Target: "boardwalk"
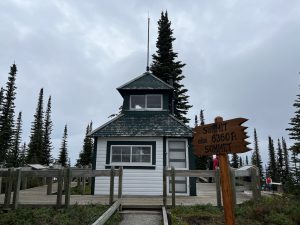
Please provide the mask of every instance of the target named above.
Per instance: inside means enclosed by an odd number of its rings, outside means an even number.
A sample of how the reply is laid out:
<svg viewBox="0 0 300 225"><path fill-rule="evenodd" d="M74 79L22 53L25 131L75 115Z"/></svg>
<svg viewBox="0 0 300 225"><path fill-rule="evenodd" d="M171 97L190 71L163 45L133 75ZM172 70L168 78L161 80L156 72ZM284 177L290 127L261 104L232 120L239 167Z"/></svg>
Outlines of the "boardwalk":
<svg viewBox="0 0 300 225"><path fill-rule="evenodd" d="M208 204L217 205L216 194L216 188L214 183L197 183L197 196L176 196L176 205L185 205ZM20 195L19 202L20 205L56 205L56 195L46 195L47 185L42 186L20 191ZM163 204L161 196L150 196L152 197L144 196L123 196L122 203L123 206L132 207L157 207ZM85 195L71 195L70 204L78 204L82 205L87 204L109 204L109 196ZM250 199L252 198L251 192L247 192L237 191L237 202L238 204ZM0 204L3 204L4 200L4 194L0 194ZM53 185L53 192L56 192L57 188L57 184L55 182ZM171 197L168 197L167 202L168 205L171 205ZM72 187L76 185L76 183L72 183ZM63 200L63 205L64 203L64 197ZM115 195L115 200L117 197Z"/></svg>

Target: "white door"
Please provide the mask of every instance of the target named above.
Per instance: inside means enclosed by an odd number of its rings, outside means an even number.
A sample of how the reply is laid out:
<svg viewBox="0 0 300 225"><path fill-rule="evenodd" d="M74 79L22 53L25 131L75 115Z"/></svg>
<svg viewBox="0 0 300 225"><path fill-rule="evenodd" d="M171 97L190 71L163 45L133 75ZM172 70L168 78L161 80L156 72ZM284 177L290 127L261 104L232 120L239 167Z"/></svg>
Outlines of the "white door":
<svg viewBox="0 0 300 225"><path fill-rule="evenodd" d="M169 140L168 143L168 160L169 166L171 169L172 165L175 169L186 169L188 168L187 153L187 145L185 140ZM180 177L176 176L175 181L175 192L178 193L187 193L187 178L185 177ZM171 180L169 177L169 192L173 191L172 190Z"/></svg>

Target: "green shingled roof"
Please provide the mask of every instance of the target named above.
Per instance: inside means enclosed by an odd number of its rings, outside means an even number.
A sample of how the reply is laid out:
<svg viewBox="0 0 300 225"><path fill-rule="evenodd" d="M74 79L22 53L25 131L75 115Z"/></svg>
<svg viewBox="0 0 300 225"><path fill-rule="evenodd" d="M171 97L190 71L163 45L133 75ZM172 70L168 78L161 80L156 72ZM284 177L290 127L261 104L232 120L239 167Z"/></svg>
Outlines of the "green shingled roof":
<svg viewBox="0 0 300 225"><path fill-rule="evenodd" d="M145 112L127 112L124 114L122 114L100 127L96 129L89 134L90 136L109 137L118 137L122 136L127 137L142 136L155 137L159 136L174 137L193 137L193 130L178 120L167 112L151 112L147 111Z"/></svg>
<svg viewBox="0 0 300 225"><path fill-rule="evenodd" d="M145 73L138 77L117 88L117 90L121 91L122 90L173 90L173 87L161 80L149 72L145 72Z"/></svg>

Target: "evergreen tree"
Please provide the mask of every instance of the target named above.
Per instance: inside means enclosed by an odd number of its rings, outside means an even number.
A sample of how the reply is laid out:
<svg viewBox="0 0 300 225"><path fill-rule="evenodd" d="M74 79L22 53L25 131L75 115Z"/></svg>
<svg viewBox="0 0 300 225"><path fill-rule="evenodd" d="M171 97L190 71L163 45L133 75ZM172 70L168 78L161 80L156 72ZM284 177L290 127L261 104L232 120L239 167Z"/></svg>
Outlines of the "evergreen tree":
<svg viewBox="0 0 300 225"><path fill-rule="evenodd" d="M51 154L52 146L51 137L52 129L51 110L51 97L50 95L48 101L47 105L47 109L45 115L44 128L43 147L41 163L44 165L49 165L51 161Z"/></svg>
<svg viewBox="0 0 300 225"><path fill-rule="evenodd" d="M246 165L249 165L249 162L247 154L246 157Z"/></svg>
<svg viewBox="0 0 300 225"><path fill-rule="evenodd" d="M240 167L239 166L239 158L237 154L238 153L234 153L232 154L231 163L231 167L236 168Z"/></svg>
<svg viewBox="0 0 300 225"><path fill-rule="evenodd" d="M43 89L42 87L39 94L38 103L36 108L36 112L34 116L34 120L32 124L30 141L28 145L28 151L27 162L30 163L42 163L42 159L44 135L44 130L43 119L44 115L43 106Z"/></svg>
<svg viewBox="0 0 300 225"><path fill-rule="evenodd" d="M59 156L58 162L64 167L66 167L68 164L68 160L67 143L67 125L65 125L64 132L62 139L62 140Z"/></svg>
<svg viewBox="0 0 300 225"><path fill-rule="evenodd" d="M299 167L300 161L298 157L297 158L297 153L294 151L292 151L292 155L291 160L292 164L291 169L292 174L294 179L297 184L300 183L300 172Z"/></svg>
<svg viewBox="0 0 300 225"><path fill-rule="evenodd" d="M19 164L21 167L25 165L26 164L27 150L26 143L24 142L22 146L21 151L19 157Z"/></svg>
<svg viewBox="0 0 300 225"><path fill-rule="evenodd" d="M196 114L195 117L195 125L193 126L197 127L198 125L198 119Z"/></svg>
<svg viewBox="0 0 300 225"><path fill-rule="evenodd" d="M289 155L288 150L285 139L282 136L282 146L284 158L284 172L285 176L289 176Z"/></svg>
<svg viewBox="0 0 300 225"><path fill-rule="evenodd" d="M274 182L276 181L280 181L278 179L277 167L276 164L275 151L273 141L271 137L269 136L268 138L269 142L268 146L269 154L269 160L268 169L268 173Z"/></svg>
<svg viewBox="0 0 300 225"><path fill-rule="evenodd" d="M12 145L12 140L14 132L13 130L14 128L14 114L15 104L14 104L16 93L16 88L15 83L17 71L17 68L15 64L13 64L10 69L10 71L6 85L5 95L4 96L2 100L2 107L0 117L0 163L6 161L8 148L9 149L10 149ZM2 96L3 94L3 89L2 91Z"/></svg>
<svg viewBox="0 0 300 225"><path fill-rule="evenodd" d="M2 114L3 103L3 99L4 95L3 97L4 91L3 87L1 87L0 92L0 129L1 131L1 126L2 122L1 118Z"/></svg>
<svg viewBox="0 0 300 225"><path fill-rule="evenodd" d="M242 167L243 165L242 157L240 157L239 160L239 167Z"/></svg>
<svg viewBox="0 0 300 225"><path fill-rule="evenodd" d="M204 110L202 108L200 111L200 124L203 125L205 124L204 114Z"/></svg>
<svg viewBox="0 0 300 225"><path fill-rule="evenodd" d="M277 155L277 168L278 174L282 179L283 175L283 168L284 164L283 157L283 153L280 141L280 139L278 139Z"/></svg>
<svg viewBox="0 0 300 225"><path fill-rule="evenodd" d="M92 138L86 135L91 132L91 125L93 124L88 124L86 130L86 134L84 139L83 148L81 152L80 151L79 159L77 161L77 166L79 165L84 166L88 165L92 163L92 157L93 147Z"/></svg>
<svg viewBox="0 0 300 225"><path fill-rule="evenodd" d="M173 108L175 117L185 123L189 122L189 120L186 116L188 109L193 106L189 105L187 91L188 91L181 82L185 77L182 73L182 68L186 65L179 61L175 61L178 54L173 51L173 46L172 42L176 39L173 36L173 31L171 28L171 23L168 18L168 12L162 12L160 20L158 22L158 38L156 44L157 49L156 54L152 54L153 62L150 69L153 74L162 80L168 83L174 87L174 94L173 98L174 100L173 105L169 108Z"/></svg>
<svg viewBox="0 0 300 225"><path fill-rule="evenodd" d="M8 156L8 164L13 167L17 167L19 166L20 148L21 139L22 127L22 112L19 112L13 138L12 141L12 146L10 150L10 152Z"/></svg>
<svg viewBox="0 0 300 225"><path fill-rule="evenodd" d="M258 166L256 167L258 168L260 177L263 178L263 170L261 157L258 144L258 139L256 129L254 129L254 149L251 159L252 165Z"/></svg>

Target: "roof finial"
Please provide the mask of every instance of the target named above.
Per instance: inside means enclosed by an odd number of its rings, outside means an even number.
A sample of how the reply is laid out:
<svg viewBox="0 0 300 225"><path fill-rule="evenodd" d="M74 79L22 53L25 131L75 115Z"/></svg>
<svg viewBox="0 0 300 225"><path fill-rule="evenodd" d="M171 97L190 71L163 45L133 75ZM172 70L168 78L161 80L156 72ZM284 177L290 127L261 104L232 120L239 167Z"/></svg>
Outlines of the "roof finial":
<svg viewBox="0 0 300 225"><path fill-rule="evenodd" d="M148 32L147 47L147 64L146 71L149 72L149 26L150 22L149 13L148 11Z"/></svg>

